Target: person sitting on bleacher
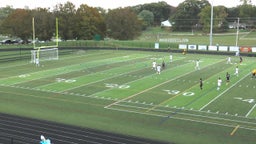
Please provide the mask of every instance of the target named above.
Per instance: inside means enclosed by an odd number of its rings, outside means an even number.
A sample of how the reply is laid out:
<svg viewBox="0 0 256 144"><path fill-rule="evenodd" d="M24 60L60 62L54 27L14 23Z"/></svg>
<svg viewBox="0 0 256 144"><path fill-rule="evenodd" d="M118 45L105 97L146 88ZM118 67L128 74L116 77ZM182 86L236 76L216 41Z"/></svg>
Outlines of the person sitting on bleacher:
<svg viewBox="0 0 256 144"><path fill-rule="evenodd" d="M45 138L42 134L40 137L41 139L40 144L51 144L51 143L50 139L45 139Z"/></svg>

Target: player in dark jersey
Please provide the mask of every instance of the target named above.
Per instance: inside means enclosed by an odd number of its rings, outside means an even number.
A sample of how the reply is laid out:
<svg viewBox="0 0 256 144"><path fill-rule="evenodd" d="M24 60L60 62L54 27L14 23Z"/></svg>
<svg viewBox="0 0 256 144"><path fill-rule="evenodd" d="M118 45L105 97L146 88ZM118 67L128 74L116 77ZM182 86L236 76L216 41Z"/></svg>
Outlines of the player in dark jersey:
<svg viewBox="0 0 256 144"><path fill-rule="evenodd" d="M199 82L200 84L200 88L202 91L203 85L203 81L201 77Z"/></svg>
<svg viewBox="0 0 256 144"><path fill-rule="evenodd" d="M243 59L240 55L240 65L243 61Z"/></svg>
<svg viewBox="0 0 256 144"><path fill-rule="evenodd" d="M230 81L230 75L227 71L226 76L226 84L227 86Z"/></svg>

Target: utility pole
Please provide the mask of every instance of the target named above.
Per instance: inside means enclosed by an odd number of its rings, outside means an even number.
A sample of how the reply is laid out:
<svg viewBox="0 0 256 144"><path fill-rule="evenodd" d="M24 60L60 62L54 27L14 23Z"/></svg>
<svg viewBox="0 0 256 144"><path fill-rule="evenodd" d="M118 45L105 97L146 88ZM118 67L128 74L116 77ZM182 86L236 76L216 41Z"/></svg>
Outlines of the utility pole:
<svg viewBox="0 0 256 144"><path fill-rule="evenodd" d="M237 23L237 27L236 40L236 47L238 44L238 39L239 31L239 27L240 23L239 25L240 18L238 16Z"/></svg>
<svg viewBox="0 0 256 144"><path fill-rule="evenodd" d="M211 18L210 31L210 44L208 45L212 46L212 36L213 22L213 2L212 0L211 7Z"/></svg>

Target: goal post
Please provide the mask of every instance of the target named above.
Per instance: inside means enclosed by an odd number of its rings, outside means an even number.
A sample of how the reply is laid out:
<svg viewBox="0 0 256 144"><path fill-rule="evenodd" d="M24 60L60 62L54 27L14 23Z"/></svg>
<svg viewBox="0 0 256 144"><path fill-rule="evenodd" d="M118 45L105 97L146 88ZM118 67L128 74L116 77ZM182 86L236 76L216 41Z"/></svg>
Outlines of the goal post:
<svg viewBox="0 0 256 144"><path fill-rule="evenodd" d="M34 16L32 19L33 41L33 46L34 50L31 50L31 63L36 63L36 59L41 60L39 61L52 60L58 60L59 58L58 53L59 55L58 48L58 18L56 18L56 31L55 35L56 37L56 41L55 39L56 44L51 46L44 46L36 47L35 38L36 40L35 35L35 29Z"/></svg>

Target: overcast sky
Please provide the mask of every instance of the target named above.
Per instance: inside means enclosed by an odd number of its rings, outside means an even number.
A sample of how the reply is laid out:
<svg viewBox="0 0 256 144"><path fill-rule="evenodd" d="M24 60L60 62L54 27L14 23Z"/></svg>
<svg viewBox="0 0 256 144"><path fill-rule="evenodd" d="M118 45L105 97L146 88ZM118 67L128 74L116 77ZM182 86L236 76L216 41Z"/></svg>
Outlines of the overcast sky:
<svg viewBox="0 0 256 144"><path fill-rule="evenodd" d="M170 5L175 6L175 7L179 5L179 3L186 1L184 0L69 0L71 2L77 6L77 7L82 4L86 4L92 7L101 7L107 9L111 9L120 7L133 6L140 4L163 1L167 2ZM23 8L27 6L31 9L38 7L46 8L50 8L52 9L56 4L60 3L65 4L68 0L1 0L0 5L0 7L4 7L8 5L13 7L16 8ZM241 4L240 0L208 0L208 1L213 3L214 6L219 5L223 5L227 7L236 7L236 6ZM256 5L256 0L251 0L253 5Z"/></svg>

